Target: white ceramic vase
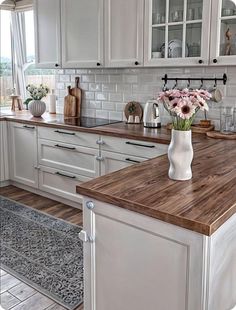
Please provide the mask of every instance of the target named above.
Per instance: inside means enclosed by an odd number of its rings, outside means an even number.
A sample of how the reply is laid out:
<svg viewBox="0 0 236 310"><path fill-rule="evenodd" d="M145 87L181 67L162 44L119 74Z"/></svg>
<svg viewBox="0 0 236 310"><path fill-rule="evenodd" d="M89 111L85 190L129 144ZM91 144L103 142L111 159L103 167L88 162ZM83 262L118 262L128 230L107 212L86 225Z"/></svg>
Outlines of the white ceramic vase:
<svg viewBox="0 0 236 310"><path fill-rule="evenodd" d="M168 150L168 156L170 164L169 171L168 175L170 179L183 181L188 180L192 178L192 172L191 165L193 157L192 138L192 134L191 130L187 131L181 131L172 129L171 140Z"/></svg>
<svg viewBox="0 0 236 310"><path fill-rule="evenodd" d="M39 100L32 100L29 104L29 110L31 114L35 117L40 117L46 110L46 105L43 101Z"/></svg>

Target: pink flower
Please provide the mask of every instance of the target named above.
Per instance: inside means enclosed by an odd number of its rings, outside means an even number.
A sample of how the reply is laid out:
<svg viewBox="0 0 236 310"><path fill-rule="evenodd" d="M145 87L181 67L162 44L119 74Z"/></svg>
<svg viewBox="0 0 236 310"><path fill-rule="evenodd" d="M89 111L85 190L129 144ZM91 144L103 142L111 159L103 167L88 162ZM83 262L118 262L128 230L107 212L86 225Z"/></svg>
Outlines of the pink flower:
<svg viewBox="0 0 236 310"><path fill-rule="evenodd" d="M190 119L196 112L196 106L188 99L187 98L180 100L180 101L178 105L175 109L176 114L181 118L184 119Z"/></svg>

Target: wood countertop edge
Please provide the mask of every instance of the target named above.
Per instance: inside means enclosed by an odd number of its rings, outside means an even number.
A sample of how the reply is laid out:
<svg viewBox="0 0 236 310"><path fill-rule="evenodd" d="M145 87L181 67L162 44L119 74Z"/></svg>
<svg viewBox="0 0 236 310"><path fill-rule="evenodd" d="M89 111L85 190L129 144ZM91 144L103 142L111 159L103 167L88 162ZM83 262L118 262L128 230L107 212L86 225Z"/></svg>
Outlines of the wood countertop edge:
<svg viewBox="0 0 236 310"><path fill-rule="evenodd" d="M91 189L85 188L79 184L76 188L76 192L81 195L82 195L107 203L123 208L127 210L135 212L146 216L151 217L164 222L198 233L208 236L211 236L215 230L221 226L218 220L214 223L214 228L210 225L194 220L187 219L180 216L173 215L163 211L155 210L148 208L144 205L138 203L132 202L128 200L102 193Z"/></svg>
<svg viewBox="0 0 236 310"><path fill-rule="evenodd" d="M5 117L0 117L0 121L7 121L21 123L29 124L37 126L46 127L57 128L66 130L70 130L79 132L95 134L100 135L111 136L130 139L156 143L164 144L168 145L170 142L170 137L169 139L142 135L140 132L134 133L135 132L130 133L124 129L125 130L121 131L114 129L116 128L108 127L110 125L106 125L89 128L82 127L70 125L66 125L48 122L44 121L40 122L40 120L19 119L19 118L12 116L3 116Z"/></svg>

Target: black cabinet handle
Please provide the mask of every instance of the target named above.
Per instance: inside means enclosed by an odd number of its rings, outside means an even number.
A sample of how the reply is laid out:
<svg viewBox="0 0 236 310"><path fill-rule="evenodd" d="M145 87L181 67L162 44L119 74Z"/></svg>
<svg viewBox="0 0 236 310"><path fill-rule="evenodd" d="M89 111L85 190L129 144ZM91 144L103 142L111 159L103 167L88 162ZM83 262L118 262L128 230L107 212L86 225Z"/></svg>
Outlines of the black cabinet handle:
<svg viewBox="0 0 236 310"><path fill-rule="evenodd" d="M127 141L129 142L125 142L126 144L131 145L143 147L150 148L155 148L155 146L153 145L145 145L137 143L131 142Z"/></svg>
<svg viewBox="0 0 236 310"><path fill-rule="evenodd" d="M55 67L59 67L59 64L55 64Z"/></svg>
<svg viewBox="0 0 236 310"><path fill-rule="evenodd" d="M128 162L136 163L140 163L140 161L129 159L131 158L129 158L124 159Z"/></svg>
<svg viewBox="0 0 236 310"><path fill-rule="evenodd" d="M54 132L62 134L71 135L75 135L75 133L66 132L57 130L54 131Z"/></svg>
<svg viewBox="0 0 236 310"><path fill-rule="evenodd" d="M139 62L137 61L135 61L135 65L139 65Z"/></svg>
<svg viewBox="0 0 236 310"><path fill-rule="evenodd" d="M102 65L98 62L97 61L97 66L101 66Z"/></svg>
<svg viewBox="0 0 236 310"><path fill-rule="evenodd" d="M71 150L76 150L76 148L74 147L69 147L57 144L56 143L55 147L66 149Z"/></svg>
<svg viewBox="0 0 236 310"><path fill-rule="evenodd" d="M34 126L30 126L24 125L23 127L27 129L35 129L35 127Z"/></svg>
<svg viewBox="0 0 236 310"><path fill-rule="evenodd" d="M219 61L216 59L217 58L213 59L213 63L217 63Z"/></svg>
<svg viewBox="0 0 236 310"><path fill-rule="evenodd" d="M58 172L54 173L60 176L67 177L67 178L76 179L76 176L72 176L65 174L64 174L60 172Z"/></svg>
<svg viewBox="0 0 236 310"><path fill-rule="evenodd" d="M203 60L201 59L197 62L200 64L204 63L203 62Z"/></svg>

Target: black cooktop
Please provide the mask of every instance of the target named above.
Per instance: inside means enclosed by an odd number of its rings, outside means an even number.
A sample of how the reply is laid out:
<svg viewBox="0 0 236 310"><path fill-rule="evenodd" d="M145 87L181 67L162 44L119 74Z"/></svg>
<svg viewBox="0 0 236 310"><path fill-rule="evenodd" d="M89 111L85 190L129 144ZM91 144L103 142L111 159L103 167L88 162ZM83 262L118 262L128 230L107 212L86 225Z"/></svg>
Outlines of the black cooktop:
<svg viewBox="0 0 236 310"><path fill-rule="evenodd" d="M65 118L61 118L56 120L55 122L59 124L64 124L74 126L90 128L100 126L112 124L121 122L121 121L98 118L84 117L79 118L73 117L67 117Z"/></svg>

